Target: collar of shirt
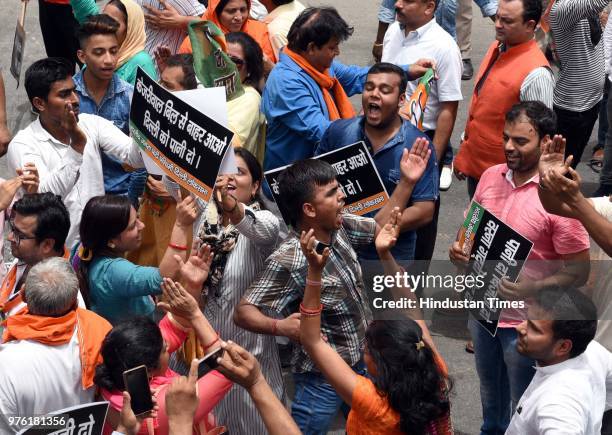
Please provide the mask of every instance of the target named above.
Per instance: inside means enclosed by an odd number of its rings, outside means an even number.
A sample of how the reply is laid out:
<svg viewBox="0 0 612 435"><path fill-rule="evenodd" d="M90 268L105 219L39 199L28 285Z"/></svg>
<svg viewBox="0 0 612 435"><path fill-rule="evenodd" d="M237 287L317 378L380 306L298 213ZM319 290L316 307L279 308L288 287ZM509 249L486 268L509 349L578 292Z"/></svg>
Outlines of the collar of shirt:
<svg viewBox="0 0 612 435"><path fill-rule="evenodd" d="M429 22L413 31L411 31L406 34L405 26L400 24L400 28L404 36L404 40L416 39L418 40L424 36L431 28L435 26L436 20L432 18Z"/></svg>
<svg viewBox="0 0 612 435"><path fill-rule="evenodd" d="M513 189L517 189L517 187L515 184L513 178L513 170L508 168L506 170L502 171L502 175L506 180L506 181L510 183L513 188ZM518 187L519 188L523 187L529 184L529 183L533 183L538 184L540 179L539 178L539 173L536 173L535 175L528 180L522 185Z"/></svg>
<svg viewBox="0 0 612 435"><path fill-rule="evenodd" d="M584 363L584 352L582 354L559 363L546 366L540 366L536 364L535 369L542 374L546 376L561 372L561 371L578 367L582 366Z"/></svg>
<svg viewBox="0 0 612 435"><path fill-rule="evenodd" d="M112 77L110 85L109 85L105 94L101 101L100 107L105 100L114 98L116 94L124 92L128 90L127 82L122 81L115 72ZM84 68L72 77L73 78L77 92L91 99L85 84L83 75L86 68Z"/></svg>
<svg viewBox="0 0 612 435"><path fill-rule="evenodd" d="M52 136L42 125L40 121L40 117L37 118L31 125L33 135L37 141L42 142L52 142L56 144L60 145L64 147L68 147L69 145L63 143Z"/></svg>
<svg viewBox="0 0 612 435"><path fill-rule="evenodd" d="M369 139L366 134L365 129L365 116L361 115L359 120L361 135L371 155L374 156L384 151L394 147L398 145L404 145L405 132L406 122L404 119L401 119L401 126L397 134L390 139L382 148L375 152L374 151Z"/></svg>

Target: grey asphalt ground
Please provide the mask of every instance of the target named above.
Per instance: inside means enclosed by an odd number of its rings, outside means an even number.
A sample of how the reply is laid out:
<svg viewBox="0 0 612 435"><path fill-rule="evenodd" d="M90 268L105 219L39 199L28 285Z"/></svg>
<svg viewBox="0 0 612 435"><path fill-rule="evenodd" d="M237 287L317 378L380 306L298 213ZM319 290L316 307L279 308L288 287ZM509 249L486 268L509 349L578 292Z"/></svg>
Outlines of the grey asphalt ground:
<svg viewBox="0 0 612 435"><path fill-rule="evenodd" d="M454 384L452 400L452 413L454 426L457 434L477 434L481 423L481 410L478 378L475 369L473 356L463 351L468 334L464 318L436 315L431 327L437 346L447 361ZM353 36L341 46L341 61L348 64L368 65L372 63L371 48L376 33L378 0L373 1L337 0L333 1L301 0L305 4L313 6L332 4L355 30ZM34 119L22 84L16 89L14 80L9 74L10 60L15 26L21 6L20 0L1 0L0 5L0 26L2 30L0 40L0 65L2 69L6 88L9 126L14 133L28 125ZM441 207L434 260L446 261L448 249L462 220L463 211L468 202L468 198L465 183L454 180L450 190L441 194ZM38 2L30 1L26 21L27 42L22 75L32 62L45 56L38 20ZM474 5L474 15L472 39L472 58L476 71L487 48L494 36L493 22L481 17L479 9ZM473 87L473 81L464 81L462 85L464 100L460 105L452 141L456 150L467 115L469 101ZM585 183L585 190L594 190L597 177L589 168L582 163L579 168ZM7 178L6 159L2 158L0 162L0 176ZM339 418L332 434L344 433L343 421ZM361 106L360 97L352 97L357 109ZM591 145L584 154L587 159L590 154ZM591 141L596 139L596 128Z"/></svg>

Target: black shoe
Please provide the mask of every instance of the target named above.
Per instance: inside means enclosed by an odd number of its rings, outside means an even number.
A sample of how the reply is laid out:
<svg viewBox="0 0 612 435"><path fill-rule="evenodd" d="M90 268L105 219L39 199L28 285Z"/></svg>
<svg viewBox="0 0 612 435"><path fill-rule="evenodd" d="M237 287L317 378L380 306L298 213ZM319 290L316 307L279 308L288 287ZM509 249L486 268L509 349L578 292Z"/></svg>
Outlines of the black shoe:
<svg viewBox="0 0 612 435"><path fill-rule="evenodd" d="M463 59L462 64L463 62L463 72L461 78L463 80L468 80L472 79L474 71L471 59Z"/></svg>

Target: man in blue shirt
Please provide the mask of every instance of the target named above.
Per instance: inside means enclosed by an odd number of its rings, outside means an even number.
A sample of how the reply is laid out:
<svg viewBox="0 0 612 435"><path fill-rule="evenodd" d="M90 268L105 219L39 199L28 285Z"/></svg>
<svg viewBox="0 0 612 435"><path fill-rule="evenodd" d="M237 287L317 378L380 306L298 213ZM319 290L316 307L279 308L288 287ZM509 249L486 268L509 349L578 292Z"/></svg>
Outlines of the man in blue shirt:
<svg viewBox="0 0 612 435"><path fill-rule="evenodd" d="M290 164L297 160L312 157L325 131L335 117L330 116L329 101L324 94L332 94L333 103L340 108L346 97L362 92L369 67L347 66L333 60L339 53L339 44L350 36L353 30L340 16L334 8L308 8L302 12L294 22L288 34L288 45L280 55L280 59L268 78L262 98L261 109L267 120L266 152L264 162L265 171ZM419 78L431 65L431 61L419 60L409 68L411 78ZM315 76L326 76L328 82L334 85L322 91L321 85L315 80ZM354 117L354 112L349 116L344 116L340 109L341 118ZM345 95L341 102L338 96L339 92ZM302 65L297 64L296 57L301 60Z"/></svg>
<svg viewBox="0 0 612 435"><path fill-rule="evenodd" d="M382 180L388 192L392 197L400 178L400 160L404 149L410 149L418 138L428 139L425 134L399 116L398 109L404 102L407 83L407 76L403 69L395 65L387 63L378 63L371 67L367 75L362 100L364 115L350 119L337 120L332 123L324 134L316 151L317 155L334 150L363 140L369 149ZM416 229L430 222L434 214L435 202L439 194L437 162L433 146L429 144L431 155L425 172L412 190L408 205L402 213L400 224L401 234L393 251L394 257L406 265L414 259L416 236ZM362 259L378 259L374 245L370 246L359 253ZM376 213L370 213L377 220L384 219L384 208Z"/></svg>
<svg viewBox="0 0 612 435"><path fill-rule="evenodd" d="M115 34L118 28L118 23L107 15L101 14L91 16L79 27L78 36L81 48L77 53L78 58L87 66L73 77L79 99L81 113L94 114L111 121L125 133L129 135L129 119L131 99L133 92L133 86L123 80L114 72L117 64L119 46ZM102 152L101 155L103 170L105 193L110 194L127 194L137 209L138 198L142 193L146 181L147 173L143 168L132 172L127 172L120 162Z"/></svg>

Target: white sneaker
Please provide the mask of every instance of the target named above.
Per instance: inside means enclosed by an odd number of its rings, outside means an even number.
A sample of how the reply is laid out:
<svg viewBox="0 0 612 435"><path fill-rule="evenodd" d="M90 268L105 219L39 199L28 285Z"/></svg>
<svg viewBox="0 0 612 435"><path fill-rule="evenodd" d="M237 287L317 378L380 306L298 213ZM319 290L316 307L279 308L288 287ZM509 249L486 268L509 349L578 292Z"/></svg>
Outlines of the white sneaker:
<svg viewBox="0 0 612 435"><path fill-rule="evenodd" d="M452 163L450 167L446 165L442 169L439 182L439 187L441 191L445 191L449 189L452 183L452 174L453 170L452 167Z"/></svg>

